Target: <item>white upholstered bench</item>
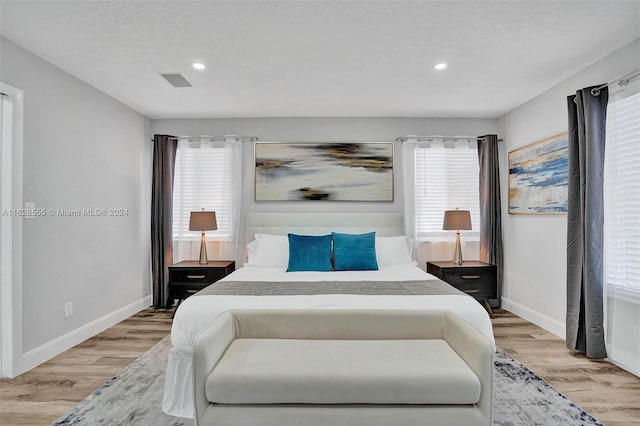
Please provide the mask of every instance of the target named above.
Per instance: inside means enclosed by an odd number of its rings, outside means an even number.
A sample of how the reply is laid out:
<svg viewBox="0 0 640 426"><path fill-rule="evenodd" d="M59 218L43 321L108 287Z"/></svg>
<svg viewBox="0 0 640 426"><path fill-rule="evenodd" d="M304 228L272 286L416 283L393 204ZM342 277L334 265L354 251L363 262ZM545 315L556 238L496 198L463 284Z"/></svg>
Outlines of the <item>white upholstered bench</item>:
<svg viewBox="0 0 640 426"><path fill-rule="evenodd" d="M222 314L196 337L194 357L194 374L196 425L241 425L245 426L330 425L491 425L492 415L493 347L485 336L453 313L445 311L346 310L232 310Z"/></svg>

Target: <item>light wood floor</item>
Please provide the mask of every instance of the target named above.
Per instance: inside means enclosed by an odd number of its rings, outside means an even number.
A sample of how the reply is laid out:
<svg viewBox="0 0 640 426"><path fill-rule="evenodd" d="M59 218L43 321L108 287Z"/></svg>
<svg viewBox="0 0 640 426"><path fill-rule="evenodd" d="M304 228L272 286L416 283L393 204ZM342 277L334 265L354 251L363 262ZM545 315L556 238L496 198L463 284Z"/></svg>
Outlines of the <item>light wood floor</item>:
<svg viewBox="0 0 640 426"><path fill-rule="evenodd" d="M21 425L50 425L61 416L163 338L170 333L172 310L162 310L146 309L24 374L13 379L0 379L0 425L6 426Z"/></svg>
<svg viewBox="0 0 640 426"><path fill-rule="evenodd" d="M169 333L171 324L171 311L158 311L147 309L15 379L0 379L0 425L49 425L102 384ZM591 361L581 355L575 355L566 349L563 340L528 322L504 310L497 310L493 324L497 344L607 426L640 425L640 379L604 361Z"/></svg>
<svg viewBox="0 0 640 426"><path fill-rule="evenodd" d="M606 361L591 360L580 354L574 354L566 348L564 340L507 311L498 310L493 321L494 334L497 345L541 377L574 402L607 426L619 426L640 425L640 379Z"/></svg>

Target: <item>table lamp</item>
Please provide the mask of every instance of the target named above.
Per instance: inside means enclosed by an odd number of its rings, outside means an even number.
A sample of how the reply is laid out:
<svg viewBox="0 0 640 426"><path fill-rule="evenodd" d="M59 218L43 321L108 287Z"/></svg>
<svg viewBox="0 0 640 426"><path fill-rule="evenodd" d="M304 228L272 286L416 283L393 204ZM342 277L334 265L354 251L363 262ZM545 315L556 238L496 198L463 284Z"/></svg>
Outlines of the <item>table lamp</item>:
<svg viewBox="0 0 640 426"><path fill-rule="evenodd" d="M201 243L199 264L207 264L206 242L205 237L205 230L216 230L217 228L216 214L212 211L206 211L203 210L199 212L191 212L190 216L189 229L191 231L201 231Z"/></svg>
<svg viewBox="0 0 640 426"><path fill-rule="evenodd" d="M460 266L463 262L460 238L460 230L472 230L470 212L471 211L455 209L457 210L449 210L444 212L443 230L456 230L456 245L454 250L453 263Z"/></svg>

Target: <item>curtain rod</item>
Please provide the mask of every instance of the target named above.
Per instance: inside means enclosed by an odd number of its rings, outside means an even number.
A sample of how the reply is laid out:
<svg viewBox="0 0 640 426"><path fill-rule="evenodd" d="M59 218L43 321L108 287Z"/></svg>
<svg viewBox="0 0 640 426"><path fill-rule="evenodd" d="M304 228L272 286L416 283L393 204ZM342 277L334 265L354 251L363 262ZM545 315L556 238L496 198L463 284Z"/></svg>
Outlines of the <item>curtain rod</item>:
<svg viewBox="0 0 640 426"><path fill-rule="evenodd" d="M222 141L230 139L234 139L236 141L246 141L250 142L258 140L258 138L254 136L225 135L223 136L210 136L205 135L201 136L184 136L169 138L173 140L178 140L207 139L213 141L217 140Z"/></svg>
<svg viewBox="0 0 640 426"><path fill-rule="evenodd" d="M484 137L462 136L454 136L434 135L426 136L409 135L405 136L397 137L396 140L398 142L406 142L410 139L415 139L419 142L430 142L436 140L458 141L463 140L468 140L466 141L474 140L482 142L486 140ZM503 141L503 139L498 139L499 142Z"/></svg>
<svg viewBox="0 0 640 426"><path fill-rule="evenodd" d="M415 139L419 141L448 140L468 140L485 141L485 137L461 136L431 135L426 136L420 136L408 135L395 138L395 142L405 142L411 139ZM227 139L234 139L237 141L244 141L251 142L258 141L258 137L252 136L224 135L226 136L200 136L196 137L192 136L170 137L169 140L187 140L198 139L218 140L223 141ZM498 139L499 143L504 139Z"/></svg>
<svg viewBox="0 0 640 426"><path fill-rule="evenodd" d="M254 136L225 135L223 136L190 136L170 137L169 140L174 140L178 141L183 140L202 140L204 139L212 141L224 141L229 139L233 139L236 141L249 142L253 142L258 140L258 138ZM151 141L155 141L152 138Z"/></svg>
<svg viewBox="0 0 640 426"><path fill-rule="evenodd" d="M615 79L609 82L595 88L590 91L593 96L599 96L601 89L617 84L621 86L626 86L630 80L640 75L640 70L635 70L621 77Z"/></svg>

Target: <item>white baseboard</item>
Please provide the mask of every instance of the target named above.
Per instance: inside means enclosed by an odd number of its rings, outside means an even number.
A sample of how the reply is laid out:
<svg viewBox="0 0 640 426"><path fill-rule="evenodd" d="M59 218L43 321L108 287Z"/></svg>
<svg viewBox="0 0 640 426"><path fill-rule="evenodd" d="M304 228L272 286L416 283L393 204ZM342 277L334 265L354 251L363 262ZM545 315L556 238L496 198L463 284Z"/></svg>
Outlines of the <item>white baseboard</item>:
<svg viewBox="0 0 640 426"><path fill-rule="evenodd" d="M513 313L528 321L529 321L550 332L555 335L564 339L566 338L566 327L565 323L551 318L528 307L508 299L509 298L501 297L502 304L501 307L508 311Z"/></svg>
<svg viewBox="0 0 640 426"><path fill-rule="evenodd" d="M607 346L607 350L609 355L606 360L615 365L640 378L640 366L637 360L637 355L629 353L628 351L624 351L622 356L619 349L616 355L616 360L609 358L612 356L611 351Z"/></svg>
<svg viewBox="0 0 640 426"><path fill-rule="evenodd" d="M23 354L18 366L14 370L16 375L21 374L88 339L137 313L142 310L152 305L152 296L149 295L85 325L53 340L35 348Z"/></svg>

